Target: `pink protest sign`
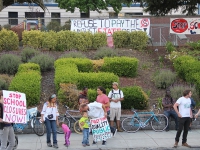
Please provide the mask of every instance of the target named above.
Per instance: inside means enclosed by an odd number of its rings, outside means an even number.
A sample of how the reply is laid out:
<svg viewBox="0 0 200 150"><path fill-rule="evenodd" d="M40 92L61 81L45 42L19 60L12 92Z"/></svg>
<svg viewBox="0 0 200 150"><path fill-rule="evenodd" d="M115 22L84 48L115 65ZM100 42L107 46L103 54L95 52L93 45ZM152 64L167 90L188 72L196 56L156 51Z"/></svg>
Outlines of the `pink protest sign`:
<svg viewBox="0 0 200 150"><path fill-rule="evenodd" d="M3 90L3 108L4 106L3 115L3 121L13 123L25 123L27 122L26 113L26 95L23 93L16 92Z"/></svg>

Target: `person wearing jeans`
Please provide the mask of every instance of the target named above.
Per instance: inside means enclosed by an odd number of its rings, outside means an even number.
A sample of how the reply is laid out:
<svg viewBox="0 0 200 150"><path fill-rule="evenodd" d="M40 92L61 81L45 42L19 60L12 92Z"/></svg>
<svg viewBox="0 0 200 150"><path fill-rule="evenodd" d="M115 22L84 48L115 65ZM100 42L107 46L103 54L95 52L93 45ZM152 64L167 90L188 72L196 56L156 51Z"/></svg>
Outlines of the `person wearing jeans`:
<svg viewBox="0 0 200 150"><path fill-rule="evenodd" d="M171 96L171 93L169 89L168 91L167 89L166 94L162 101L162 105L164 110L164 115L169 119L170 116L174 118L175 122L175 130L179 129L178 128L178 117L173 107L173 106L175 102ZM166 131L169 131L169 123L166 129Z"/></svg>
<svg viewBox="0 0 200 150"><path fill-rule="evenodd" d="M43 108L41 114L41 121L45 123L46 127L47 137L47 145L48 147L52 147L51 140L51 131L53 134L53 146L54 148L58 148L57 141L57 133L56 128L57 130L56 124L59 125L58 121L58 117L59 115L56 103L56 95L54 94L49 98L48 102L46 102L43 106Z"/></svg>
<svg viewBox="0 0 200 150"><path fill-rule="evenodd" d="M11 123L4 122L3 119L3 93L4 92L0 91L0 98L1 96L0 103L0 135L1 145L0 149L3 150L13 150L15 145L15 136L13 127ZM9 140L9 145L7 145L8 143Z"/></svg>
<svg viewBox="0 0 200 150"><path fill-rule="evenodd" d="M176 148L178 145L179 139L182 132L183 129L184 131L183 130L182 146L184 146L190 148L191 148L191 146L187 144L187 136L189 128L190 122L190 118L192 118L191 103L191 102L190 98L192 94L191 90L186 90L183 92L183 96L178 99L174 105L174 109L176 112L179 118L179 127L176 134L174 147ZM179 108L179 109L177 108L178 106Z"/></svg>

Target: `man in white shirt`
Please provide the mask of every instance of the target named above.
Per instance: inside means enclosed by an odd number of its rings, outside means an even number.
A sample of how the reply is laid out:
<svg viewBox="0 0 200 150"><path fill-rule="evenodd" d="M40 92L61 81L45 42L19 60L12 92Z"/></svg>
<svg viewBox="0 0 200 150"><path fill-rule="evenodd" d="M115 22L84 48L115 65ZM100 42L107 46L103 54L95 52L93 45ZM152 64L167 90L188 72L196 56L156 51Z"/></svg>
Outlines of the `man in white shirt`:
<svg viewBox="0 0 200 150"><path fill-rule="evenodd" d="M182 142L182 146L184 146L190 148L192 147L186 143L187 141L187 136L189 128L190 122L190 118L192 118L191 104L191 100L190 98L192 94L191 90L186 90L183 92L183 96L179 98L176 102L173 107L177 114L179 118L179 127L176 134L174 147L176 148L178 145L179 139L183 129L184 129Z"/></svg>
<svg viewBox="0 0 200 150"><path fill-rule="evenodd" d="M110 125L112 128L114 124L114 120L116 116L116 120L117 130L119 132L123 132L123 130L121 130L120 125L121 109L121 101L124 100L124 96L122 91L118 88L118 84L117 82L113 82L112 87L114 88L109 92L108 96L110 100Z"/></svg>

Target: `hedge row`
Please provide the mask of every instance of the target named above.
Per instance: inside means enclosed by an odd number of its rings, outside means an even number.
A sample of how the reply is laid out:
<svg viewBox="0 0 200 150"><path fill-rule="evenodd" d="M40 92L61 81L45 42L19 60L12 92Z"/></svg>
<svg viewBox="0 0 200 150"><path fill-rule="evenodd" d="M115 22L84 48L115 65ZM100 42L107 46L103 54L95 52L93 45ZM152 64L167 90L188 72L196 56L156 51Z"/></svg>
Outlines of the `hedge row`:
<svg viewBox="0 0 200 150"><path fill-rule="evenodd" d="M130 47L137 50L141 50L145 48L146 48L148 40L149 39L146 33L147 32L139 31L135 31L131 32L125 31L117 31L113 33L113 38L114 44L116 48L123 48Z"/></svg>
<svg viewBox="0 0 200 150"><path fill-rule="evenodd" d="M107 44L107 37L105 33L97 33L93 34L89 32L81 32L79 33L71 31L65 30L67 31L62 31L56 32L52 31L48 32L42 32L38 30L33 30L29 31L25 31L22 33L23 43L24 46L29 46L35 48L42 48L52 50L56 50L60 51L76 49L78 50L85 51L89 49L94 48L95 49L99 47L106 46Z"/></svg>
<svg viewBox="0 0 200 150"><path fill-rule="evenodd" d="M108 72L112 72L117 75L121 77L121 76L130 77L135 77L137 74L138 63L138 59L134 58L124 57L115 57L113 58L104 58L104 62L101 68L101 71Z"/></svg>
<svg viewBox="0 0 200 150"><path fill-rule="evenodd" d="M138 109L145 109L147 107L148 103L148 98L147 94L143 91L141 87L136 86L132 86L132 87L119 88L123 91L124 95L124 101L122 101L122 108L125 109L129 109L133 108ZM89 89L88 92L88 97L91 103L92 102L96 100L96 98L97 94L96 89ZM107 95L110 90L107 89Z"/></svg>
<svg viewBox="0 0 200 150"><path fill-rule="evenodd" d="M19 45L19 42L18 35L14 32L10 30L9 30L4 29L0 30L0 51L3 50L17 50Z"/></svg>
<svg viewBox="0 0 200 150"><path fill-rule="evenodd" d="M38 104L40 100L41 90L41 78L40 69L39 65L30 63L26 64L23 64L19 66L19 69L17 73L10 84L9 89L9 90L13 91L17 91L22 92L26 94L27 105L29 106L33 105Z"/></svg>

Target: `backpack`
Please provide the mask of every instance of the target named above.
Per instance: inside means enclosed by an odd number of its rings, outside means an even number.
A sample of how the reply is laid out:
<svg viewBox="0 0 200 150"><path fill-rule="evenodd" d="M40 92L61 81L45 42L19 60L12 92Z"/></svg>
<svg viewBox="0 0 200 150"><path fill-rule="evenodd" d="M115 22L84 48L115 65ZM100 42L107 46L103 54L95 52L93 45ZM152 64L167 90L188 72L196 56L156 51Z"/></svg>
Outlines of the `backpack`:
<svg viewBox="0 0 200 150"><path fill-rule="evenodd" d="M119 94L121 99L121 90L119 88L119 93L114 93L114 90L112 88L112 92L111 99L114 94Z"/></svg>

